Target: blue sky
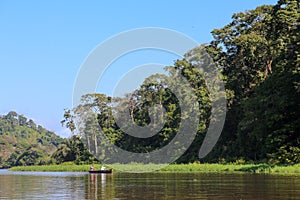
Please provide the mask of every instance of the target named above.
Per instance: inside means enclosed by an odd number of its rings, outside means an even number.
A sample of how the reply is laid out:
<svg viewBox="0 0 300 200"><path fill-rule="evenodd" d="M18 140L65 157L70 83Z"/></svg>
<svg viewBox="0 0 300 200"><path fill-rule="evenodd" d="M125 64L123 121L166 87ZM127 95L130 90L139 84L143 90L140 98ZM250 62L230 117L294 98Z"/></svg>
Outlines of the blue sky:
<svg viewBox="0 0 300 200"><path fill-rule="evenodd" d="M225 1L202 1L198 0L176 1L136 1L131 0L125 1L118 0L102 1L36 1L30 0L26 1L2 0L0 4L0 67L1 71L0 86L1 95L0 102L0 114L5 114L12 110L33 119L39 124L63 136L67 136L65 130L60 124L64 108L72 107L72 96L75 79L81 65L92 50L100 43L112 36L131 29L147 27L159 27L171 29L182 33L201 43L208 43L212 38L210 32L215 28L220 28L230 22L233 13L248 10L264 4L275 4L277 0ZM122 66L132 67L140 64L152 62L171 65L176 56L160 52L152 52L149 57L147 52L138 53L119 60L114 65L113 76L115 77ZM112 75L108 73L98 91L108 93L111 85Z"/></svg>

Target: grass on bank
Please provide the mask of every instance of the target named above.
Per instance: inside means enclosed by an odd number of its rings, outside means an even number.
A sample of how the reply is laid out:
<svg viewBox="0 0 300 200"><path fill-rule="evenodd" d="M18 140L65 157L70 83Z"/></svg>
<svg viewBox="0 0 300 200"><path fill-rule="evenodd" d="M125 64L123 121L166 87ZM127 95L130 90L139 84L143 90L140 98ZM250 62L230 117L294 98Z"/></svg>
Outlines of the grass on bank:
<svg viewBox="0 0 300 200"><path fill-rule="evenodd" d="M264 164L172 164L165 167L159 166L156 164L138 164L134 163L132 164L115 164L107 166L107 168L123 169L126 171L138 172L151 171L155 169L161 168L154 173L174 172L177 173L190 173L188 172L197 173L233 173L240 172L257 173L280 174L300 174L300 164L287 166L279 166ZM23 166L13 167L8 170L15 171L27 171L62 172L86 172L90 169L90 165L76 165L72 163L67 163L59 165L53 165L31 166ZM101 169L101 164L94 164L95 169ZM114 172L121 172L117 170L114 170Z"/></svg>

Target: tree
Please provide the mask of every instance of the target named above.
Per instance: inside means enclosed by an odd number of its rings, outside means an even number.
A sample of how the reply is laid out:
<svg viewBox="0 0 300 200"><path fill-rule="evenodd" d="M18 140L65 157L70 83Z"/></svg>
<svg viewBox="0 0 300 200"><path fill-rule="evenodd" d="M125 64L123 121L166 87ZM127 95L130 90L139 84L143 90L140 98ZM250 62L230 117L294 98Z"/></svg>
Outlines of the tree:
<svg viewBox="0 0 300 200"><path fill-rule="evenodd" d="M66 128L69 128L72 134L72 136L74 136L74 132L76 128L74 121L74 117L72 113L71 114L71 110L67 109L65 109L64 116L63 115L64 119L61 122L62 126L66 126Z"/></svg>
<svg viewBox="0 0 300 200"><path fill-rule="evenodd" d="M36 130L36 124L32 119L29 119L28 123L27 121L27 125L28 127L33 129Z"/></svg>
<svg viewBox="0 0 300 200"><path fill-rule="evenodd" d="M299 8L296 1L281 1L274 7L272 15L275 29L273 34L280 38L283 42L285 47L277 57L276 65L277 71L256 88L253 95L248 99L243 102L243 109L246 114L239 124L239 139L241 144L249 143L248 147L242 148L244 155L248 155L250 159L257 160L268 159L272 162L277 163L292 164L300 162L300 156L295 156L300 150L299 124L300 102L300 94L297 88L300 78L298 71L299 62L296 43L300 40L296 36L299 32L299 26L291 28L300 18Z"/></svg>
<svg viewBox="0 0 300 200"><path fill-rule="evenodd" d="M31 148L29 148L16 158L16 159L13 165L16 166L27 166L39 164L38 162L41 157L42 159L43 155L41 151L35 150Z"/></svg>
<svg viewBox="0 0 300 200"><path fill-rule="evenodd" d="M74 135L70 139L66 139L58 146L57 150L53 153L51 157L55 159L57 163L68 162L74 162L78 164L82 162L91 162L95 159L93 157L85 147L84 143L82 142L78 136Z"/></svg>
<svg viewBox="0 0 300 200"><path fill-rule="evenodd" d="M21 126L26 126L27 122L27 118L22 115L18 115L18 119L20 127Z"/></svg>
<svg viewBox="0 0 300 200"><path fill-rule="evenodd" d="M296 152L295 148L299 147L298 136L299 130L297 113L299 113L299 93L297 90L297 83L299 83L299 75L298 71L299 65L299 29L298 22L300 17L298 3L296 0L281 0L274 6L262 6L250 11L233 15L233 21L222 29L214 30L213 35L215 40L206 48L222 68L225 76L227 89L230 91L232 97L228 102L229 110L227 114L227 119L221 139L213 155L225 157L229 160L233 160L239 157L244 157L248 160L263 161L277 157L286 157L289 151ZM279 152L285 152L285 156L277 154ZM288 163L281 159L280 163Z"/></svg>

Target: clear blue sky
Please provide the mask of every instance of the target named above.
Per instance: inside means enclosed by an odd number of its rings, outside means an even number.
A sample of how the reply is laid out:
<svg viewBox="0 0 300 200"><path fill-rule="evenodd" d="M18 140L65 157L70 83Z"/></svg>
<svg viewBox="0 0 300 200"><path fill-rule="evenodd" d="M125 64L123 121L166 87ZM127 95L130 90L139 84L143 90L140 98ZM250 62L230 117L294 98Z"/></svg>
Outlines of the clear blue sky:
<svg viewBox="0 0 300 200"><path fill-rule="evenodd" d="M65 137L66 132L60 124L64 108L72 107L72 97L74 82L80 66L91 51L100 43L111 36L130 29L146 27L159 27L171 29L181 32L201 43L207 43L212 39L210 32L215 28L220 28L230 22L233 13L253 9L260 5L267 4L275 4L277 0L225 1L204 1L198 0L176 1L172 0L158 1L135 1L131 0L125 1L118 0L102 1L60 1L56 0L46 1L1 0L0 5L0 65L1 69L0 88L1 93L0 104L0 114L5 114L12 110L33 119L39 124ZM152 61L169 65L173 63L174 58L169 55L154 55ZM124 60L128 66L136 62L142 64L146 59L141 55L136 55L136 58L126 59L132 62ZM117 62L116 69L125 63ZM101 91L108 91L104 83ZM108 75L107 80L111 79Z"/></svg>

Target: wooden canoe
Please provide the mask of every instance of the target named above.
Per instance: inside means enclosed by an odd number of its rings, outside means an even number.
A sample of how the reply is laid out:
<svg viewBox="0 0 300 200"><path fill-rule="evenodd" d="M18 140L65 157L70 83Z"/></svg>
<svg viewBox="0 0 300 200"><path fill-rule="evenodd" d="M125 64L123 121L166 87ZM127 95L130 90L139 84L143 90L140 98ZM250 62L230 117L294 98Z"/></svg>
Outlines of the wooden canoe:
<svg viewBox="0 0 300 200"><path fill-rule="evenodd" d="M109 170L89 170L89 173L103 173L107 174L112 173L112 169L107 169Z"/></svg>

